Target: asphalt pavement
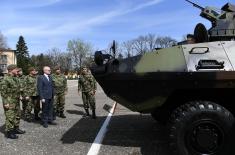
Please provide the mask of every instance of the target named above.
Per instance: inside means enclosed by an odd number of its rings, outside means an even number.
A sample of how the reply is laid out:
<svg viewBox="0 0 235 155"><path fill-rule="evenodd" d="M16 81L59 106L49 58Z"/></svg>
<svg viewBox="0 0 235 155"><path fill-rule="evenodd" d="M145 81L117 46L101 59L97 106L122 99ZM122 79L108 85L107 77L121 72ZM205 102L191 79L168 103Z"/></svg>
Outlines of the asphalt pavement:
<svg viewBox="0 0 235 155"><path fill-rule="evenodd" d="M82 95L77 93L77 81L73 80L68 81L69 90L66 98L65 113L67 117L66 119L58 118L58 116L56 121L57 125L51 125L47 128L43 128L40 124L40 122L35 122L29 123L21 120L21 128L27 131L25 135L19 135L19 139L15 140L7 139L4 136L4 124L5 118L3 108L0 108L0 155L69 155L86 155L90 149L96 137L108 114L103 108L105 104L109 105L111 107L113 106L114 102L105 95L100 87L99 87L96 95L97 119L85 118L83 117L84 111L81 96ZM108 126L98 154L101 155L152 155L169 155L166 135L166 128L159 124L148 115L142 115L131 111L118 104Z"/></svg>

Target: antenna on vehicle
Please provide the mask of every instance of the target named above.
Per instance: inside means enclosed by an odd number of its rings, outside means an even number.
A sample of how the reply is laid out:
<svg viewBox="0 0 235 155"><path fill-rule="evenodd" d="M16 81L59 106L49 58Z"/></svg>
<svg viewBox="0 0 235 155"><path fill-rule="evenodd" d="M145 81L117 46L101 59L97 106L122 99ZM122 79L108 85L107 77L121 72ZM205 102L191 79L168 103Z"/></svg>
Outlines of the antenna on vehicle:
<svg viewBox="0 0 235 155"><path fill-rule="evenodd" d="M114 39L111 47L110 50L111 51L112 51L113 56L115 59L116 53L116 43Z"/></svg>

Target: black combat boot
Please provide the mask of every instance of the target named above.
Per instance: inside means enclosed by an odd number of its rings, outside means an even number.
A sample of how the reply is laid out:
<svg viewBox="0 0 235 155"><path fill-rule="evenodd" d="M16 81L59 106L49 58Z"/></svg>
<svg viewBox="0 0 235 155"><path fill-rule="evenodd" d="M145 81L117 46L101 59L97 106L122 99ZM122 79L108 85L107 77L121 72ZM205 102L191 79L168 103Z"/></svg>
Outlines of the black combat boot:
<svg viewBox="0 0 235 155"><path fill-rule="evenodd" d="M14 129L14 133L17 134L24 134L26 132L23 130L19 129L19 127L15 127Z"/></svg>
<svg viewBox="0 0 235 155"><path fill-rule="evenodd" d="M25 121L30 122L28 123L32 122L32 118L25 118Z"/></svg>
<svg viewBox="0 0 235 155"><path fill-rule="evenodd" d="M60 116L60 112L58 111L56 111L56 116Z"/></svg>
<svg viewBox="0 0 235 155"><path fill-rule="evenodd" d="M60 114L61 119L62 118L66 118L66 117L62 111Z"/></svg>
<svg viewBox="0 0 235 155"><path fill-rule="evenodd" d="M41 120L39 116L38 117L38 113L34 115L34 119L37 121Z"/></svg>
<svg viewBox="0 0 235 155"><path fill-rule="evenodd" d="M96 119L96 115L95 110L94 108L92 111L92 118L95 119Z"/></svg>
<svg viewBox="0 0 235 155"><path fill-rule="evenodd" d="M88 109L85 109L85 113L86 112L83 116L83 117L87 117L90 116L89 111Z"/></svg>
<svg viewBox="0 0 235 155"><path fill-rule="evenodd" d="M18 137L14 132L14 130L9 130L11 131L7 131L5 135L6 138L14 139L18 139Z"/></svg>

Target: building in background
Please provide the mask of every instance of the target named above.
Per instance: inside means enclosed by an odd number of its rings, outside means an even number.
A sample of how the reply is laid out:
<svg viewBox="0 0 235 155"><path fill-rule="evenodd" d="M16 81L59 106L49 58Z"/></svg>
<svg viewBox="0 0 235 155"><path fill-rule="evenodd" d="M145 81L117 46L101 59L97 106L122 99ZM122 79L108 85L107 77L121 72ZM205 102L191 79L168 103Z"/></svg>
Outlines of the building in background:
<svg viewBox="0 0 235 155"><path fill-rule="evenodd" d="M7 72L7 66L11 64L15 64L17 63L16 59L17 61L16 57L15 50L7 49L0 49L0 72L6 74Z"/></svg>

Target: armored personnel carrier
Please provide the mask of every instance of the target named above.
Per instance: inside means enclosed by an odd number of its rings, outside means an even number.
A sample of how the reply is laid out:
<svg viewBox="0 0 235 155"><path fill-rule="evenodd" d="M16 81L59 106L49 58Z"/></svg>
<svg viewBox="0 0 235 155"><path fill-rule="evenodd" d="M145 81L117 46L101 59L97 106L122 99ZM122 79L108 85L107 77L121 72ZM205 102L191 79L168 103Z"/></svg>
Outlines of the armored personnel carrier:
<svg viewBox="0 0 235 155"><path fill-rule="evenodd" d="M168 48L160 49L141 55L131 57L121 60L116 59L113 55L108 54L104 54L100 51L95 52L95 65L91 67L92 74L108 96L122 105L133 111L144 113L151 113L154 118L161 122L168 122L169 130L169 145L172 150L172 154L183 155L220 155L235 154L228 151L233 151L232 142L232 137L235 131L234 125L235 105L235 6L229 3L223 6L219 12L211 7L202 7L188 0L186 0L201 10L201 16L207 19L211 22L212 26L208 31L200 22L195 28L194 33L195 43L191 44L181 44ZM115 42L112 49L115 54Z"/></svg>

